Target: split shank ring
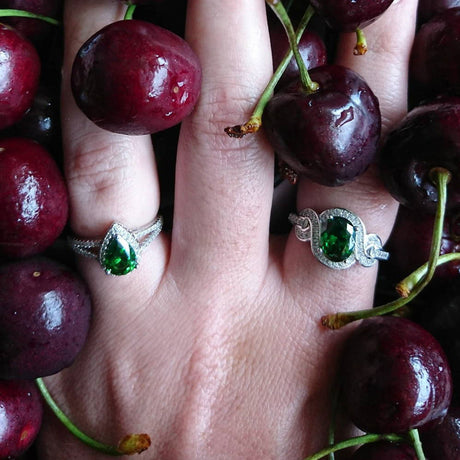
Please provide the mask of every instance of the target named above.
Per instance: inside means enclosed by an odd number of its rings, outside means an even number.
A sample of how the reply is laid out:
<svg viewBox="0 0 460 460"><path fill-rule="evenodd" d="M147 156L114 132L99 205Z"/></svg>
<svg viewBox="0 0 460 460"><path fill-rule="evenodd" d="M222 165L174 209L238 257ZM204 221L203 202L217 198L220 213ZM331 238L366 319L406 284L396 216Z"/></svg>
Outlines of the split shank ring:
<svg viewBox="0 0 460 460"><path fill-rule="evenodd" d="M385 260L389 259L389 253L383 250L381 238L374 234L367 234L363 223L360 218L348 210L341 208L327 209L318 215L314 210L308 208L303 210L298 214L291 213L288 218L294 226L296 237L301 241L310 242L313 255L322 263L332 269L345 269L357 262L366 267L370 267L378 260Z"/></svg>
<svg viewBox="0 0 460 460"><path fill-rule="evenodd" d="M112 224L105 235L102 239L81 239L74 237L69 238L70 247L78 254L98 260L101 266L107 274L119 276L127 274L133 271L138 266L141 253L160 233L163 225L163 220L162 216L157 216L151 223L141 229L129 230L121 224L116 222Z"/></svg>

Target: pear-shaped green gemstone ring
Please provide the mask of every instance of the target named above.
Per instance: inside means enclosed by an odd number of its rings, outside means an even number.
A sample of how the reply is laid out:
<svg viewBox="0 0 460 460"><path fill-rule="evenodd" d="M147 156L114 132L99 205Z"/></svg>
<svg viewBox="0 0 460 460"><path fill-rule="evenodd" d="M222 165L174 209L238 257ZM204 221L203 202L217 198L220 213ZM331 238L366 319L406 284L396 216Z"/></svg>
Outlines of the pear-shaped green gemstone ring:
<svg viewBox="0 0 460 460"><path fill-rule="evenodd" d="M138 266L141 253L158 235L161 231L163 224L163 218L158 216L150 224L140 229L130 231L120 223L113 223L103 238L99 239L81 239L73 237L69 237L69 243L72 249L78 254L92 258L97 259L104 270L108 274L118 276L127 274L133 271Z"/></svg>
<svg viewBox="0 0 460 460"><path fill-rule="evenodd" d="M303 210L298 214L291 213L288 218L294 226L296 236L301 241L310 242L313 255L322 263L330 268L337 269L348 268L357 261L363 266L367 267L371 266L378 260L385 260L389 259L389 253L382 249L382 240L375 234L367 234L363 223L360 218L348 210L341 208L334 208L323 211L319 216L314 210L308 208Z"/></svg>

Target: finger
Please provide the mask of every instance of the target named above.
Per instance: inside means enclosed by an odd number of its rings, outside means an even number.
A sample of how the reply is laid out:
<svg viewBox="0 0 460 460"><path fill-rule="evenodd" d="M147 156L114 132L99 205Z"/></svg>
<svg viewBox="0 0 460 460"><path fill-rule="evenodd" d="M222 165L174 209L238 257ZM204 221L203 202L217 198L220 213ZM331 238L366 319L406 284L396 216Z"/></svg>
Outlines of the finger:
<svg viewBox="0 0 460 460"><path fill-rule="evenodd" d="M70 193L71 205L70 225L78 235L93 238L104 233L114 220L122 223L129 228L135 228L145 225L154 218L158 210L159 194L154 157L149 136L129 136L116 134L103 130L90 121L77 107L71 92L70 81L71 68L77 51L90 36L109 23L122 19L126 8L122 3L109 0L68 0L65 5L65 49L63 69L62 100L62 123L65 151L66 173Z"/></svg>
<svg viewBox="0 0 460 460"><path fill-rule="evenodd" d="M102 239L112 224L117 221L129 230L134 230L144 227L154 220L159 208L159 188L155 161L150 136L129 136L117 134L101 129L88 119L77 107L71 91L70 80L72 65L76 54L83 43L102 27L123 18L126 7L122 2L114 2L110 0L70 0L65 3L64 21L65 33L65 48L62 77L62 124L65 159L65 167L70 199L70 226L77 237L85 239ZM159 238L149 244L142 256L137 273L144 267L144 273L148 273L151 280L160 279L165 259L166 244L164 238ZM100 275L105 282L112 278L106 276L96 260L82 258L84 268L90 270L88 278L91 282L99 283ZM156 271L147 270L147 266ZM130 277L139 276L131 273Z"/></svg>
<svg viewBox="0 0 460 460"><path fill-rule="evenodd" d="M246 121L272 73L271 56L264 1L204 0L190 0L188 8L188 22L187 33L188 41L199 56L203 71L201 98L192 116L183 122L177 161L176 193L172 255L178 254L177 260L187 257L192 267L194 259L202 266L206 265L203 254L208 262L218 259L220 265L246 265L250 258L258 259L267 253L268 229L273 178L273 155L260 133L237 139L228 137L224 132L225 127Z"/></svg>
<svg viewBox="0 0 460 460"><path fill-rule="evenodd" d="M407 113L407 85L408 61L415 28L417 0L406 0L395 3L374 23L364 29L370 50L363 56L354 56L353 51L356 38L353 34L345 34L341 39L338 46L337 63L351 68L359 73L367 82L379 100L382 117L382 136ZM364 223L368 233L376 233L385 241L390 234L398 206L379 179L375 165L358 179L349 184L335 188L320 186L302 178L299 184L297 209L312 208L319 212L329 208L340 207L348 209L360 217ZM371 298L373 281L377 271L355 266L341 274L339 278L345 280L349 288L353 286L368 287L357 292L358 296L362 295L361 303L368 304ZM286 251L287 261L291 261L291 269L295 266L305 275L305 267L313 273L318 263L307 249L302 252L295 238L293 234ZM338 274L326 268L322 274L327 277ZM349 273L356 274L353 281ZM343 302L339 295L338 303Z"/></svg>

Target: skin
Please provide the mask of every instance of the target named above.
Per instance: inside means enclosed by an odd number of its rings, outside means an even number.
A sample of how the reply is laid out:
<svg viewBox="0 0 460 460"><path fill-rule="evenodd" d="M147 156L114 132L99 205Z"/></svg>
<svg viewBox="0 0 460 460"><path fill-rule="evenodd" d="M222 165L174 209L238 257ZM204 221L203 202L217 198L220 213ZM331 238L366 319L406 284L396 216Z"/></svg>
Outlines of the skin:
<svg viewBox="0 0 460 460"><path fill-rule="evenodd" d="M293 234L274 237L268 233L273 190L273 153L261 132L235 140L223 134L224 127L245 121L272 72L264 0L189 0L187 39L200 58L203 68L202 96L193 114L183 122L177 161L174 225L171 236L163 232L143 254L139 268L125 277L108 277L94 260L79 258L81 271L89 284L93 296L94 316L88 343L73 366L45 380L58 402L76 424L99 440L113 444L129 432L148 432L153 446L139 459L301 459L325 446L330 412L330 396L340 347L354 325L338 331L324 330L318 322L322 314L371 307L377 270L356 265L344 271L332 271L313 258L308 244L299 242ZM118 135L101 130L85 118L74 105L69 86L70 66L80 44L101 27L124 16L124 4L110 0L69 0L65 2L66 41L62 96L66 171L71 201L70 225L77 236L94 238L104 234L114 220L134 230L155 218L159 204L159 188L150 138ZM380 19L365 30L370 50L363 56L353 56L354 34L343 35L336 60L360 72L380 99L384 133L406 113L407 62L414 31L417 0L406 0L394 3ZM297 211L310 206L319 211L332 207L345 207L360 216L368 230L387 240L398 208L372 169L353 184L331 189L300 180L297 190ZM40 459L76 458L88 460L108 458L81 445L49 414L39 441Z"/></svg>

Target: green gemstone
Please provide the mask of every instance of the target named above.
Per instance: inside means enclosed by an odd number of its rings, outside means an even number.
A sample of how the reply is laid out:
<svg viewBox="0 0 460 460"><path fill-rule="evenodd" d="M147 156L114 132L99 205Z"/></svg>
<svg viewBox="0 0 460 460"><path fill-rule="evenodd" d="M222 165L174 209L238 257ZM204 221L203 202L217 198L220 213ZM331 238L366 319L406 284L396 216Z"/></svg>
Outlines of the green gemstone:
<svg viewBox="0 0 460 460"><path fill-rule="evenodd" d="M103 255L102 264L107 273L114 275L124 275L129 273L137 267L138 262L136 253L134 249L123 237L116 235L109 241Z"/></svg>
<svg viewBox="0 0 460 460"><path fill-rule="evenodd" d="M325 256L333 262L340 262L345 260L353 253L355 245L355 230L352 224L347 219L337 216L327 218L326 229L321 234L321 248Z"/></svg>

